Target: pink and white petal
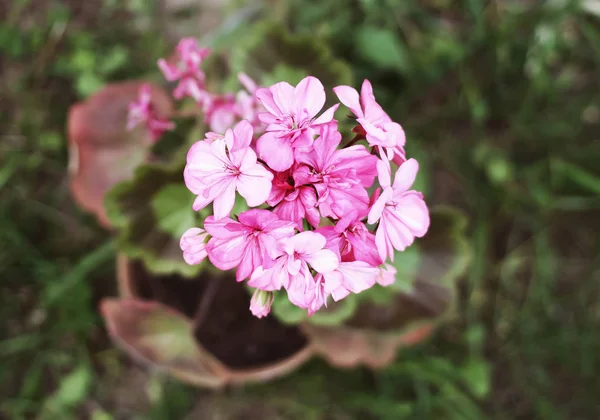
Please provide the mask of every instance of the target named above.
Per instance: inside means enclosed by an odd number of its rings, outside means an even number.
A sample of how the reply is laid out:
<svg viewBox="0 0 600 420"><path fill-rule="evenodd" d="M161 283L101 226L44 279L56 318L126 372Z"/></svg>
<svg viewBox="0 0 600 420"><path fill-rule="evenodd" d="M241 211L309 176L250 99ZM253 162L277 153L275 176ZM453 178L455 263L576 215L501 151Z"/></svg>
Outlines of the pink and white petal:
<svg viewBox="0 0 600 420"><path fill-rule="evenodd" d="M354 261L352 262L344 262L340 264L339 270L343 275L343 286L347 289L354 293L359 293L373 286L376 282L376 278L379 273L379 269L363 261Z"/></svg>
<svg viewBox="0 0 600 420"><path fill-rule="evenodd" d="M294 156L293 149L287 141L283 138L278 137L273 133L267 132L260 137L257 142L257 151L260 158L264 160L271 169L281 172L290 168L294 161Z"/></svg>
<svg viewBox="0 0 600 420"><path fill-rule="evenodd" d="M341 286L331 292L331 295L333 299L337 302L343 299L349 295L350 291L346 289L342 286Z"/></svg>
<svg viewBox="0 0 600 420"><path fill-rule="evenodd" d="M310 231L306 231L298 234L289 239L288 238L288 243L291 248L296 252L305 256L309 254L317 251L323 249L326 243L326 238L322 235L318 233Z"/></svg>
<svg viewBox="0 0 600 420"><path fill-rule="evenodd" d="M194 211L198 211L204 208L213 201L214 197L208 193L205 197L204 193L200 193L196 198L193 203L192 207Z"/></svg>
<svg viewBox="0 0 600 420"><path fill-rule="evenodd" d="M260 101L265 108L271 115L278 116L282 115L281 111L273 99L273 95L270 89L266 88L258 88L255 93L256 98ZM259 118L262 116L259 114Z"/></svg>
<svg viewBox="0 0 600 420"><path fill-rule="evenodd" d="M376 280L378 284L385 287L390 285L394 283L396 279L396 275L397 271L393 265L389 264L385 264L379 267L379 274Z"/></svg>
<svg viewBox="0 0 600 420"><path fill-rule="evenodd" d="M223 192L215 197L213 204L213 211L215 219L216 220L229 216L230 213L234 206L235 201L235 197L236 183L232 181L227 184L227 185Z"/></svg>
<svg viewBox="0 0 600 420"><path fill-rule="evenodd" d="M393 122L389 122L382 124L383 129L387 132L389 137L393 139L394 147L403 147L406 142L406 138L405 133L403 129L400 124Z"/></svg>
<svg viewBox="0 0 600 420"><path fill-rule="evenodd" d="M262 112L257 115L259 120L263 123L268 125L273 124L275 124L280 120L278 116L273 114L269 112ZM273 131L268 129L267 129L267 131Z"/></svg>
<svg viewBox="0 0 600 420"><path fill-rule="evenodd" d="M384 215L385 225L386 231L385 229L386 236L393 248L399 251L403 251L414 242L414 235L403 219L403 217L395 212L389 211Z"/></svg>
<svg viewBox="0 0 600 420"><path fill-rule="evenodd" d="M252 168L239 176L237 180L237 189L240 194L246 201L249 207L255 207L265 203L269 196L272 186L271 180L272 174L263 167L257 164L255 168Z"/></svg>
<svg viewBox="0 0 600 420"><path fill-rule="evenodd" d="M391 186L391 168L388 160L377 160L377 166L378 180L381 187L386 188Z"/></svg>
<svg viewBox="0 0 600 420"><path fill-rule="evenodd" d="M229 157L234 167L238 168L241 173L245 173L245 172L254 168L257 164L257 158L256 153L249 147L237 150L229 153Z"/></svg>
<svg viewBox="0 0 600 420"><path fill-rule="evenodd" d="M248 92L251 93L255 92L257 88L257 86L253 79L252 79L246 74L242 72L241 72L239 73L238 74L238 79L239 81Z"/></svg>
<svg viewBox="0 0 600 420"><path fill-rule="evenodd" d="M372 86L369 80L365 79L363 82L361 89L361 99L362 107L364 111L364 118L365 118L374 123L379 122L384 122L390 119L382 108L376 101L373 91Z"/></svg>
<svg viewBox="0 0 600 420"><path fill-rule="evenodd" d="M262 257L260 262L257 260L258 248L252 244L248 244L238 266L236 273L236 281L240 282L250 277L253 272L255 268L262 265Z"/></svg>
<svg viewBox="0 0 600 420"><path fill-rule="evenodd" d="M242 225L240 223L228 217L217 220L214 219L214 216L209 216L205 219L204 226L207 232L213 237L220 239L229 239L240 235L239 230L235 229L231 229L233 225L240 226Z"/></svg>
<svg viewBox="0 0 600 420"><path fill-rule="evenodd" d="M425 202L421 197L415 194L407 194L398 201L394 214L400 219L415 236L420 237L424 236L428 229L430 222L429 212Z"/></svg>
<svg viewBox="0 0 600 420"><path fill-rule="evenodd" d="M271 86L269 89L272 95L274 101L281 113L277 115L289 115L293 113L293 109L294 87L286 82L280 82Z"/></svg>
<svg viewBox="0 0 600 420"><path fill-rule="evenodd" d="M393 190L388 186L381 194L377 199L371 208L368 214L368 220L367 220L369 224L373 224L377 222L382 217L382 213L384 210L386 203L392 198L393 194Z"/></svg>
<svg viewBox="0 0 600 420"><path fill-rule="evenodd" d="M293 148L298 148L304 152L309 151L313 144L315 135L315 131L310 128L301 131L293 140L291 144Z"/></svg>
<svg viewBox="0 0 600 420"><path fill-rule="evenodd" d="M312 118L321 110L325 103L326 97L325 90L321 82L316 78L312 76L308 76L301 80L294 89L293 96L294 106L292 110L298 116L303 116L308 118ZM303 114L306 111L308 115ZM333 113L331 115L333 118Z"/></svg>
<svg viewBox="0 0 600 420"><path fill-rule="evenodd" d="M319 273L317 276L318 279L320 275L323 279L324 289L325 293L329 294L333 292L337 289L343 286L343 274L338 270L334 270L323 274Z"/></svg>
<svg viewBox="0 0 600 420"><path fill-rule="evenodd" d="M181 73L179 69L175 66L169 63L164 59L159 59L157 64L164 76L167 81L175 81L181 77Z"/></svg>
<svg viewBox="0 0 600 420"><path fill-rule="evenodd" d="M393 187L396 192L403 192L407 191L411 187L415 180L419 167L418 162L413 158L409 159L400 166L395 175Z"/></svg>
<svg viewBox="0 0 600 420"><path fill-rule="evenodd" d="M208 256L212 264L216 267L222 270L229 270L239 265L244 255L247 244L245 236L239 234L238 236L226 239L211 238L207 245Z"/></svg>
<svg viewBox="0 0 600 420"><path fill-rule="evenodd" d="M305 255L305 259L307 263L309 263L314 270L320 273L326 273L334 270L338 267L340 263L337 255L333 252L328 249L322 249L322 250L309 254Z"/></svg>
<svg viewBox="0 0 600 420"><path fill-rule="evenodd" d="M349 108L352 113L359 118L365 117L364 116L359 100L359 96L357 91L353 88L349 86L341 85L332 89L342 104Z"/></svg>
<svg viewBox="0 0 600 420"><path fill-rule="evenodd" d="M387 261L388 255L392 262L394 259L394 251L391 243L387 235L387 229L386 224L384 219L382 219L375 234L375 241L379 255L382 261Z"/></svg>
<svg viewBox="0 0 600 420"><path fill-rule="evenodd" d="M336 104L331 107L326 110L326 111L313 121L311 125L315 126L316 125L329 125L329 123L333 120L335 111L338 109L339 105L340 104Z"/></svg>
<svg viewBox="0 0 600 420"><path fill-rule="evenodd" d="M250 122L246 120L242 120L233 128L234 142L233 147L230 147L230 151L234 151L243 149L249 147L252 141L253 133L253 128Z"/></svg>
<svg viewBox="0 0 600 420"><path fill-rule="evenodd" d="M271 268L265 270L262 266L257 267L252 274L248 283L249 286L261 289L267 291L272 291L279 290L285 284L289 284L289 276L285 267L286 262L284 258L280 258Z"/></svg>

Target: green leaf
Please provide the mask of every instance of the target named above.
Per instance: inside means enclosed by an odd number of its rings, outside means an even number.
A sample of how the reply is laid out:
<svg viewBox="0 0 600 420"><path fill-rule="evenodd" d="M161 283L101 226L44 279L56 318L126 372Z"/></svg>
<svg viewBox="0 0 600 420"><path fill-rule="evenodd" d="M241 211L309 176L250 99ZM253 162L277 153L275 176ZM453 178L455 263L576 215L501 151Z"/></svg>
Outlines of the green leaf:
<svg viewBox="0 0 600 420"><path fill-rule="evenodd" d="M399 38L393 31L373 26L361 26L355 33L356 48L360 55L375 66L380 67L384 69L397 70L404 74L410 72L410 65L407 52L405 46L400 42Z"/></svg>
<svg viewBox="0 0 600 420"><path fill-rule="evenodd" d="M272 313L285 324L295 325L305 321L315 325L327 326L340 325L352 316L357 307L358 301L356 295L352 294L338 302L330 301L327 307L322 308L311 316L309 316L307 310L299 307L290 302L285 291L279 291L275 293L275 299L272 308Z"/></svg>
<svg viewBox="0 0 600 420"><path fill-rule="evenodd" d="M194 199L194 195L188 190L184 184L169 184L154 194L151 200L151 205L157 221L158 228L176 237L180 237L186 230L193 226L195 219L195 213L192 207Z"/></svg>
<svg viewBox="0 0 600 420"><path fill-rule="evenodd" d="M191 209L189 200L182 201L184 193L183 167L181 161L170 165L162 164L147 164L140 167L135 171L134 179L118 184L106 196L105 205L107 216L112 226L118 231L117 244L118 249L133 259L141 259L147 268L154 274L168 274L177 273L186 277L195 277L205 264L191 266L184 262L179 245L179 236L176 232L195 225L193 218L189 217ZM171 209L176 210L179 218L182 214L185 220L176 220L170 213Z"/></svg>
<svg viewBox="0 0 600 420"><path fill-rule="evenodd" d="M46 402L48 410L56 412L68 409L85 399L89 392L92 381L92 374L90 366L86 365L81 365L74 370L64 377L63 377L57 390Z"/></svg>
<svg viewBox="0 0 600 420"><path fill-rule="evenodd" d="M489 393L491 384L491 371L490 366L484 359L470 359L461 371L462 377L466 384L474 395L479 398L483 398Z"/></svg>
<svg viewBox="0 0 600 420"><path fill-rule="evenodd" d="M419 250L419 245L417 242L405 250L401 252L395 250L393 266L397 269L396 280L392 285L388 286L392 291L408 293L412 291L415 276L419 269L421 254Z"/></svg>

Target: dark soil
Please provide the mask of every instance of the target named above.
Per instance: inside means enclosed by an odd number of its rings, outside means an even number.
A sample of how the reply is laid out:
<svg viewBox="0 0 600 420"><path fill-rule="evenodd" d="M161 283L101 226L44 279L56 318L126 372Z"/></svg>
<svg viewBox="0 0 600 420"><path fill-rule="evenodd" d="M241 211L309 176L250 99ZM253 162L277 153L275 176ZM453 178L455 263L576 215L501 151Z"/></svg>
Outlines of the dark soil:
<svg viewBox="0 0 600 420"><path fill-rule="evenodd" d="M250 298L242 283L237 283L233 276L226 273L222 276L206 275L193 279L186 279L177 275L155 276L148 273L140 262L135 262L132 269L134 288L141 298L157 301L174 308L194 320L196 328L196 336L201 345L226 365L232 368L242 369L255 368L287 359L306 346L307 340L297 328L284 325L271 316L260 319L253 316L249 310Z"/></svg>

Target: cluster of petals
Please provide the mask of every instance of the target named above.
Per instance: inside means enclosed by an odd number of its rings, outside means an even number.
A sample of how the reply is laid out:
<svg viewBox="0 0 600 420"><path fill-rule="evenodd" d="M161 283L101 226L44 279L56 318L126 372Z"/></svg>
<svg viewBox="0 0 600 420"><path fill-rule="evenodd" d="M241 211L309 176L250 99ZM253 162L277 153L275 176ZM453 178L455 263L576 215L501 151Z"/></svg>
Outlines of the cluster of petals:
<svg viewBox="0 0 600 420"><path fill-rule="evenodd" d="M356 115L355 140L343 141L334 115L339 103L322 112L326 99L325 90L319 79L308 76L295 86L282 82L267 88L259 87L245 75L239 77L246 90L242 94L213 97L205 115L212 131L190 148L184 173L185 184L196 197L192 208L198 211L212 204L212 216L206 217L203 228L193 227L183 235L181 242L184 258L189 264L197 264L207 259L220 270L236 270L236 281L246 281L255 291L249 308L253 314L261 318L269 313L276 291L284 289L290 302L312 314L327 304L329 298L338 301L352 294L358 294L376 285L387 286L395 282L394 253L402 251L427 232L429 225L429 212L421 193L411 189L418 170L417 161L406 158L404 133L400 125L392 121L376 101L370 83L365 79L360 94L348 85L334 88L335 95ZM244 210L234 211L243 203L240 198L245 200ZM392 165L397 167L392 184Z"/></svg>
<svg viewBox="0 0 600 420"><path fill-rule="evenodd" d="M206 48L200 48L195 38L183 38L176 48L176 61L172 63L164 59L158 60L158 65L167 81L173 82L177 80L178 84L172 94L177 100L187 96L194 98L198 102L203 101L204 97L205 75L200 67L202 63L209 54L210 50Z"/></svg>
<svg viewBox="0 0 600 420"><path fill-rule="evenodd" d="M158 116L151 101L152 93L152 87L148 84L144 84L140 88L137 100L129 104L127 120L127 130L132 130L138 126L144 126L148 132L152 141L156 141L167 131L173 130L176 127L174 123Z"/></svg>
<svg viewBox="0 0 600 420"><path fill-rule="evenodd" d="M257 116L265 110L255 94L259 87L249 76L239 72L238 77L242 89L236 92L215 93L207 90L206 76L201 66L210 53L209 48L201 48L195 38L183 38L176 47L174 57L168 60L164 59L158 60L158 66L167 81L177 83L173 93L174 98L179 100L190 97L197 103L198 114L213 133L224 134L226 130L242 120L250 122L257 135L264 131L265 126ZM174 123L156 118L149 107L149 94L144 90L137 101L131 104L127 128L130 130L137 125L144 123L148 128L154 141L158 140L166 130L174 129Z"/></svg>

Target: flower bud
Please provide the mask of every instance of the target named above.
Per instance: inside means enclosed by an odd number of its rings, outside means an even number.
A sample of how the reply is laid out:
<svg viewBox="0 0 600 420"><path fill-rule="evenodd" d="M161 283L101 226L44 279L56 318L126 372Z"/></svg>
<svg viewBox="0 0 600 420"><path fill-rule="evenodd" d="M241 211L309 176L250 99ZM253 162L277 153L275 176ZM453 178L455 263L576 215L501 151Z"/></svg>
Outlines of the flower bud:
<svg viewBox="0 0 600 420"><path fill-rule="evenodd" d="M250 305L250 309L253 315L259 318L266 316L270 313L271 307L274 300L274 296L273 292L269 292L258 289L256 289L252 297Z"/></svg>

